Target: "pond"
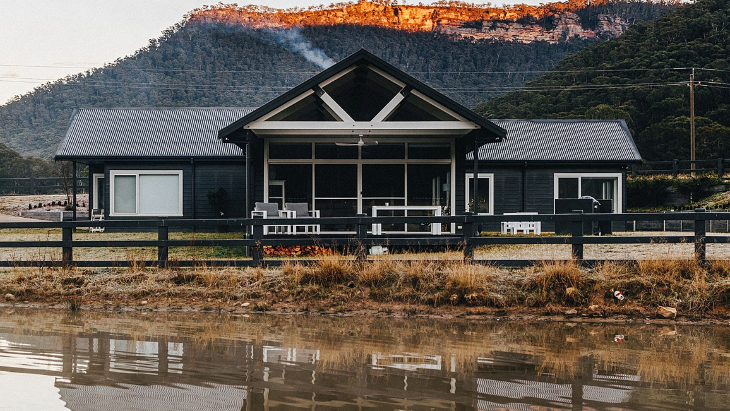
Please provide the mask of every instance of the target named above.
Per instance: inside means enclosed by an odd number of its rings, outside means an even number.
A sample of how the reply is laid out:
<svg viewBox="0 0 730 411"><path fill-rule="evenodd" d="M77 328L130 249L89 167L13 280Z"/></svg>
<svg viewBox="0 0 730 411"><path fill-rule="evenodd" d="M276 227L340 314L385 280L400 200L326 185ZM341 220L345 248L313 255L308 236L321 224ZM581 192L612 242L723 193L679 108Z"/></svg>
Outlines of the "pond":
<svg viewBox="0 0 730 411"><path fill-rule="evenodd" d="M70 312L5 308L0 318L0 410L95 410L100 409L153 410L337 410L722 410L730 403L730 327L595 323L520 322L344 317L197 314L193 313L156 313Z"/></svg>

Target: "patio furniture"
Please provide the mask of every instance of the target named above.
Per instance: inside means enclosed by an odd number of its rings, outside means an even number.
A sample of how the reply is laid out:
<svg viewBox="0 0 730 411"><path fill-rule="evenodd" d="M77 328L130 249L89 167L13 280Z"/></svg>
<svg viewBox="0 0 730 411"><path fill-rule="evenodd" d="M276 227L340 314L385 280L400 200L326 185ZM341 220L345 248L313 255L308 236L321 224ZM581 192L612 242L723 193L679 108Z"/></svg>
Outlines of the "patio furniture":
<svg viewBox="0 0 730 411"><path fill-rule="evenodd" d="M92 221L102 221L104 218L104 209L92 209L90 217L91 222ZM104 232L105 228L103 227L89 227L89 231L92 232Z"/></svg>
<svg viewBox="0 0 730 411"><path fill-rule="evenodd" d="M521 231L524 234L530 234L531 232L537 235L541 235L541 221L506 221L501 223L501 234L510 234L514 235ZM516 213L504 213L504 215L518 216L521 215L537 215L537 212L518 212Z"/></svg>
<svg viewBox="0 0 730 411"><path fill-rule="evenodd" d="M284 210L279 210L278 203L274 203L256 202L254 210L250 213L252 218L274 219L279 219L281 220L293 217L294 213L292 211ZM290 234L292 231L292 226L288 224L272 224L263 226L263 234L268 235L271 229L276 234Z"/></svg>
<svg viewBox="0 0 730 411"><path fill-rule="evenodd" d="M312 219L320 217L320 210L309 210L308 203L302 203L285 203L285 210L293 212L292 218L312 218ZM303 230L303 234L320 234L320 224L293 224L291 234L299 234L298 230L301 228Z"/></svg>

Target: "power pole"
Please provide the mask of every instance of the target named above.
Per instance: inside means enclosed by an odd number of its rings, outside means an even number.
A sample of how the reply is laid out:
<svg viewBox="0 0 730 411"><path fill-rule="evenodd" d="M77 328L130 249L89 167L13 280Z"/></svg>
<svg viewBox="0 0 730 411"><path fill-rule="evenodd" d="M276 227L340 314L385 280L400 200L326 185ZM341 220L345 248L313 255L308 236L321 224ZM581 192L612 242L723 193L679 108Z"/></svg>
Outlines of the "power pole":
<svg viewBox="0 0 730 411"><path fill-rule="evenodd" d="M691 154L690 152L691 161L690 163L691 173L694 178L695 172L696 167L695 163L696 159L695 142L695 126L694 99L694 82L695 70L693 66L690 76L690 80L689 84L690 90L690 126L691 148Z"/></svg>

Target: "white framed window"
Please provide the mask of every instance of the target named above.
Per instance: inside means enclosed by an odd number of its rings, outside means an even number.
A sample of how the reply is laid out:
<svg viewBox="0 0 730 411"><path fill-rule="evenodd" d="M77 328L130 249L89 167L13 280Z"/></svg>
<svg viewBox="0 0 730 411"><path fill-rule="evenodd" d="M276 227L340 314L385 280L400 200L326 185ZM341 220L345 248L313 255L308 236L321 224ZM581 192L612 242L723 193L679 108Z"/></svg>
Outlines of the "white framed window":
<svg viewBox="0 0 730 411"><path fill-rule="evenodd" d="M182 170L110 170L109 176L110 180L110 216L183 216L183 204L182 195L183 191Z"/></svg>
<svg viewBox="0 0 730 411"><path fill-rule="evenodd" d="M623 177L622 173L554 173L554 199L569 198L579 198L585 196L589 196L599 200L604 199L608 199L612 200L612 212L621 214L622 210Z"/></svg>
<svg viewBox="0 0 730 411"><path fill-rule="evenodd" d="M478 173L478 185L477 214L494 214L494 173ZM474 173L467 173L465 190L466 195L465 204L465 211L472 211L472 207L474 199L473 190L473 183Z"/></svg>

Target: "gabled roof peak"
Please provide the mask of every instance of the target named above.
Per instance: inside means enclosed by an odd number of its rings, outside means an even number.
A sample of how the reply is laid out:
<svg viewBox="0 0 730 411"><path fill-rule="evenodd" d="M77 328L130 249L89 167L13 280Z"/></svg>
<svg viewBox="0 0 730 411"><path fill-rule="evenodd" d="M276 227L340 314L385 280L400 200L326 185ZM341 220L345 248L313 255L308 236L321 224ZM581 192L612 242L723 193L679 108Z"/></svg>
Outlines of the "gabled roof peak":
<svg viewBox="0 0 730 411"><path fill-rule="evenodd" d="M354 53L220 131L218 136L225 141L242 140L249 132L275 134L280 130L295 130L294 121L307 122L303 134L313 134L317 131L315 123L321 124L331 131L327 134L364 133L376 132L382 126L382 134L391 131L407 133L406 121L415 126L412 134L418 134L418 122L433 122L432 126L423 128L434 134L438 131L439 122L443 122L445 133L459 137L477 131L483 140L499 140L505 135L504 130L368 51L362 48ZM283 128L261 123L267 121L279 121ZM356 71L359 67L368 67L370 72ZM291 107L295 104L300 104L299 111ZM394 127L397 121L404 123ZM285 109L290 111L280 115ZM404 109L407 103L410 110Z"/></svg>

